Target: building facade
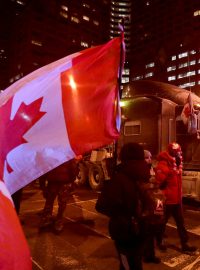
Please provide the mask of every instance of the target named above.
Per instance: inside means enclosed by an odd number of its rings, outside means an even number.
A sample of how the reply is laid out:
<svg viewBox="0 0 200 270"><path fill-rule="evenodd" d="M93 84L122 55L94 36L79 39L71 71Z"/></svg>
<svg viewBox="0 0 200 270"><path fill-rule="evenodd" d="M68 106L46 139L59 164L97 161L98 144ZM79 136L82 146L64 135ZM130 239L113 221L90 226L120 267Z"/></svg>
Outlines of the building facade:
<svg viewBox="0 0 200 270"><path fill-rule="evenodd" d="M4 32L8 35L6 41L0 36L0 61L3 54L6 59L6 75L3 83L0 82L0 89L3 89L36 69L70 54L87 48L92 46L99 45L109 40L109 28L108 30L110 11L110 6L109 1L105 0L16 0L2 0L5 2L1 13L9 10L8 16L2 16L4 21ZM9 25L9 31L7 31L7 25Z"/></svg>
<svg viewBox="0 0 200 270"><path fill-rule="evenodd" d="M111 1L110 6L111 6L110 11L110 37L111 39L120 35L120 33L119 24L123 24L124 28L124 37L126 48L126 61L122 76L122 84L124 83L128 83L130 78L130 71L129 60L131 49L131 19L132 5L132 1L130 0L124 0L118 1L120 0L116 1Z"/></svg>
<svg viewBox="0 0 200 270"><path fill-rule="evenodd" d="M131 79L132 81L144 79L149 80L155 80L170 83L186 89L192 89L198 93L200 86L200 0L194 0L190 1L186 0L134 0L132 3L132 34L131 57Z"/></svg>

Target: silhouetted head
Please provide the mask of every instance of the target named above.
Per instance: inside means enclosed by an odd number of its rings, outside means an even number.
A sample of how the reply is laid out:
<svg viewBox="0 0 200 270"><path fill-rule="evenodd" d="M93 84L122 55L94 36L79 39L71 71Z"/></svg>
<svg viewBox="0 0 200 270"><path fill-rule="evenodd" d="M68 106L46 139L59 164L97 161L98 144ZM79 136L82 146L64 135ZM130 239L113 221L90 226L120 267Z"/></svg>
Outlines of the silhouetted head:
<svg viewBox="0 0 200 270"><path fill-rule="evenodd" d="M136 143L126 143L122 148L120 154L120 158L122 162L124 162L130 160L144 160L144 150L142 146L140 144Z"/></svg>

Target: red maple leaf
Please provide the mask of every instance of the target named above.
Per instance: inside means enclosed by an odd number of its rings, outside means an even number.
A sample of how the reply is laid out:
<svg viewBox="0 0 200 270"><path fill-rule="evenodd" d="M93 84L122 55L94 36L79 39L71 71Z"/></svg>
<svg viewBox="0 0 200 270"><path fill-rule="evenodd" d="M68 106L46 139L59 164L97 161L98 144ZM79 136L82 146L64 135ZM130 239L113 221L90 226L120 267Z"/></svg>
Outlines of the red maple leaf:
<svg viewBox="0 0 200 270"><path fill-rule="evenodd" d="M189 104L186 104L186 105L183 112L184 112L185 115L188 119L191 114L191 108Z"/></svg>
<svg viewBox="0 0 200 270"><path fill-rule="evenodd" d="M3 180L4 165L6 164L8 172L12 172L13 171L11 167L8 163L6 159L8 153L16 147L24 143L27 143L23 136L45 113L40 111L40 109L43 98L39 98L27 106L23 101L15 115L13 120L10 120L13 98L10 98L0 109L0 180Z"/></svg>

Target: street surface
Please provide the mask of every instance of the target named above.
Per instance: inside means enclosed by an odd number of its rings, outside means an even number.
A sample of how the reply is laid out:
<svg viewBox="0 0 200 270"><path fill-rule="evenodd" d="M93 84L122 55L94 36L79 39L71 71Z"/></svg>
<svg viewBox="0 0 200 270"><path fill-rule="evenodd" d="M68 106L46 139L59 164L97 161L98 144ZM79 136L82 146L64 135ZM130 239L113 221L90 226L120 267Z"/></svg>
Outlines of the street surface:
<svg viewBox="0 0 200 270"><path fill-rule="evenodd" d="M118 264L117 255L111 239L109 237L107 229L108 219L95 211L95 203L98 194L87 187L77 189L74 194L70 197L65 216L65 227L62 233L58 235L54 234L51 228L44 231L39 231L38 227L40 219L40 213L43 208L44 202L42 194L36 182L26 187L23 191L23 196L19 218L21 220L23 229L29 245L32 257L33 266L33 270L112 270L118 270ZM180 252L180 246L178 236L173 221L169 222L166 233L166 243L168 247L167 252L161 252L156 249L156 255L162 259L162 264L148 264L144 263L144 270L200 270L200 212L200 208L189 206L184 206L185 222L187 228L189 232L190 240L190 245L196 245L199 249L195 254L184 254ZM56 215L57 205L55 202L54 211Z"/></svg>

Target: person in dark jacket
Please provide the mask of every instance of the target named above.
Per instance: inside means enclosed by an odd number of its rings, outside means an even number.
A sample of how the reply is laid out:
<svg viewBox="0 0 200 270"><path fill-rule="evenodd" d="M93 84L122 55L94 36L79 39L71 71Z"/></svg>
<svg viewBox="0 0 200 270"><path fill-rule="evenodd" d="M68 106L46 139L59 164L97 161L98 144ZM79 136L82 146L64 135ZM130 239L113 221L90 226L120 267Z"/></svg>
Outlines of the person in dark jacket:
<svg viewBox="0 0 200 270"><path fill-rule="evenodd" d="M76 178L78 171L76 160L73 159L61 165L39 178L41 190L42 188L44 198L46 199L40 223L39 225L40 229L47 227L54 223L54 230L58 233L62 231L64 226L63 217L66 207L69 196L72 189L72 186ZM54 203L57 196L58 204L58 210L57 215L55 221L54 221L52 216Z"/></svg>
<svg viewBox="0 0 200 270"><path fill-rule="evenodd" d="M144 159L144 151L142 146L136 143L128 143L123 146L120 153L121 162L117 167L115 172L111 180L112 182L112 186L109 198L110 198L110 206L112 210L109 223L109 233L114 242L117 251L118 251L120 263L120 270L130 269L131 270L142 270L142 263L143 247L145 235L145 228L141 228L142 225L141 220L140 203L139 194L137 186L140 181L148 181L150 176L148 167ZM142 229L142 233L139 233Z"/></svg>
<svg viewBox="0 0 200 270"><path fill-rule="evenodd" d="M185 252L192 252L196 251L196 247L188 245L188 234L185 227L184 222L183 212L182 205L182 154L181 147L177 142L173 142L168 145L167 150L160 153L157 158L158 162L155 170L155 174L156 180L163 192L166 198L165 215L165 225L163 228L163 232L161 236L163 236L164 234L166 224L171 215L175 220L180 239L182 251ZM162 237L161 237L159 245L163 246Z"/></svg>

